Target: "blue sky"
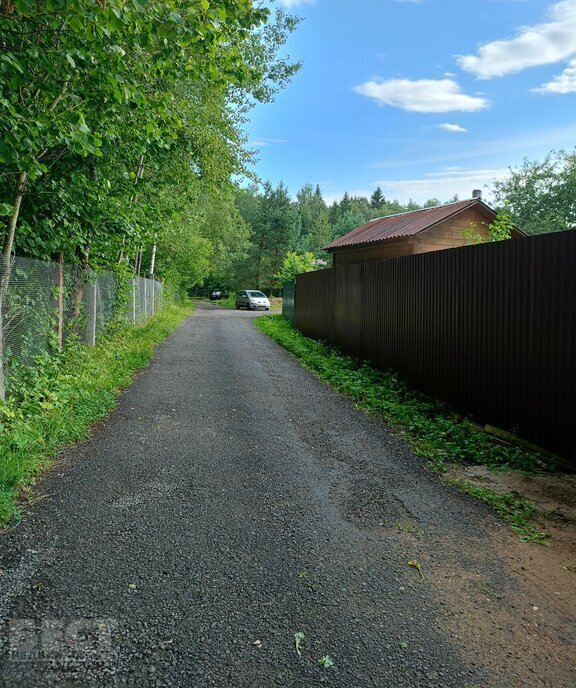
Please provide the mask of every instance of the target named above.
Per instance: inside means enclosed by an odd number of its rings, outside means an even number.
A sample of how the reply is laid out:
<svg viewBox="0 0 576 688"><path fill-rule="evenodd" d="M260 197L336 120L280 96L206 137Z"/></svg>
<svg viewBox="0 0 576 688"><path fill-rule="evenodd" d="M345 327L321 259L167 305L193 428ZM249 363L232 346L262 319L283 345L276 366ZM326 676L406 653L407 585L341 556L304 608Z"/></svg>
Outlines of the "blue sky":
<svg viewBox="0 0 576 688"><path fill-rule="evenodd" d="M287 53L304 63L301 71L272 104L256 106L246 131L251 144L260 150L255 172L274 183L283 180L293 195L305 182L318 183L328 202L344 193L368 195L380 184L386 198L422 202L433 196L445 202L457 192L462 199L470 196L473 188L483 188L525 158L539 159L552 149L573 149L576 142L576 0L275 0L304 19L288 42Z"/></svg>

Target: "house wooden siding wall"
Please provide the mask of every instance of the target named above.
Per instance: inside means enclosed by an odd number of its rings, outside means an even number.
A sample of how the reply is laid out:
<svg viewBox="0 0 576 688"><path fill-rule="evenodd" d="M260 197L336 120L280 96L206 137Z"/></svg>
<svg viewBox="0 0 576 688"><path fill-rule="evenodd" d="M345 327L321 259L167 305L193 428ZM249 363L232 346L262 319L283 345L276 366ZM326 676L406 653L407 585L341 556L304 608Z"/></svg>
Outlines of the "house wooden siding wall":
<svg viewBox="0 0 576 688"><path fill-rule="evenodd" d="M411 238L413 245L413 253L420 253L464 246L469 243L465 237L465 232L470 229L470 225L474 224L479 235L484 239L488 239L488 231L487 226L495 217L480 213L475 209L469 209Z"/></svg>
<svg viewBox="0 0 576 688"><path fill-rule="evenodd" d="M376 244L372 244L333 251L333 266L362 262L368 260L387 258L392 258L405 256L413 253L412 241L413 237L408 237L404 238L389 240L385 242Z"/></svg>
<svg viewBox="0 0 576 688"><path fill-rule="evenodd" d="M488 236L487 225L494 220L494 215L472 208L444 221L433 227L423 231L418 235L386 240L382 242L333 250L333 266L338 266L376 259L401 257L416 254L468 245L464 232L470 228L471 223L475 224L479 235L486 240Z"/></svg>

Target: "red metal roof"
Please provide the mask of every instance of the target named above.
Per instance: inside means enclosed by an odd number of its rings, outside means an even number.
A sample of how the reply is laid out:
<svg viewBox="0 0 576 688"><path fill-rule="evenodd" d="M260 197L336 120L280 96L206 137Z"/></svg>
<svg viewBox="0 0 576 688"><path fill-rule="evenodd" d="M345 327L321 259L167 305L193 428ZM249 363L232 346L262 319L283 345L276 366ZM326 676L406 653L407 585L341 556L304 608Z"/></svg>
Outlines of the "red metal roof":
<svg viewBox="0 0 576 688"><path fill-rule="evenodd" d="M379 242L390 239L416 235L449 218L471 207L479 206L490 214L495 215L494 211L487 205L479 199L474 198L467 200L419 210L406 212L373 220L324 246L323 249L330 251L353 246Z"/></svg>

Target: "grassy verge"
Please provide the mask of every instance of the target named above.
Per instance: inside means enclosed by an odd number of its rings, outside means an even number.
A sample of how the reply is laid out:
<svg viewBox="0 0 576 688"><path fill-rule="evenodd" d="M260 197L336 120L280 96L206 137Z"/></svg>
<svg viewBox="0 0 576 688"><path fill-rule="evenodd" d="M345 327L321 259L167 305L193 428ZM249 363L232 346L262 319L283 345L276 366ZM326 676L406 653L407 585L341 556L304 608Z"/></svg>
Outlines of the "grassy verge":
<svg viewBox="0 0 576 688"><path fill-rule="evenodd" d="M485 487L475 486L463 481L448 481L448 483L481 500L490 505L502 519L510 523L513 529L523 541L543 543L549 538L547 534L538 530L531 521L535 511L535 507L530 501L509 493L497 493Z"/></svg>
<svg viewBox="0 0 576 688"><path fill-rule="evenodd" d="M306 338L280 316L268 316L254 320L255 326L297 357L304 366L339 392L353 399L359 408L380 415L395 433L403 437L417 455L425 459L430 469L444 471L448 463L464 465L486 465L494 470L515 469L530 472L542 470L545 466L545 458L535 450L500 442L457 414L445 404L411 389L394 374L380 371L357 359L347 356L334 347ZM527 539L538 540L540 536L530 521L533 509L527 500L518 500L512 494L502 495L485 488L478 488L462 483L459 487L492 505L502 517L511 522L518 533Z"/></svg>
<svg viewBox="0 0 576 688"><path fill-rule="evenodd" d="M81 346L73 346L59 356L39 357L35 365L16 370L10 379L9 396L5 403L0 403L0 524L19 515L17 503L42 469L50 464L58 447L83 439L88 436L91 424L106 416L115 405L118 393L131 382L136 371L148 363L156 346L164 340L192 311L192 306L172 306L168 307L143 326L117 328L92 349Z"/></svg>
<svg viewBox="0 0 576 688"><path fill-rule="evenodd" d="M232 309L235 308L235 304L236 296L234 293L226 298L215 302L217 305Z"/></svg>

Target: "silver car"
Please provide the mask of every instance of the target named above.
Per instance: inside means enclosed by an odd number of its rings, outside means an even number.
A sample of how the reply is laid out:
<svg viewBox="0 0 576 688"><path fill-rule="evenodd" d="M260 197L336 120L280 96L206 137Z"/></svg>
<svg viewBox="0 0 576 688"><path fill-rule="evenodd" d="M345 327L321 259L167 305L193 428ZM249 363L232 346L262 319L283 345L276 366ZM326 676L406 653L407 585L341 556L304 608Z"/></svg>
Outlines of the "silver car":
<svg viewBox="0 0 576 688"><path fill-rule="evenodd" d="M262 291L251 290L238 291L235 303L236 309L239 309L243 307L249 310L256 310L260 309L265 310L270 310L270 301Z"/></svg>

